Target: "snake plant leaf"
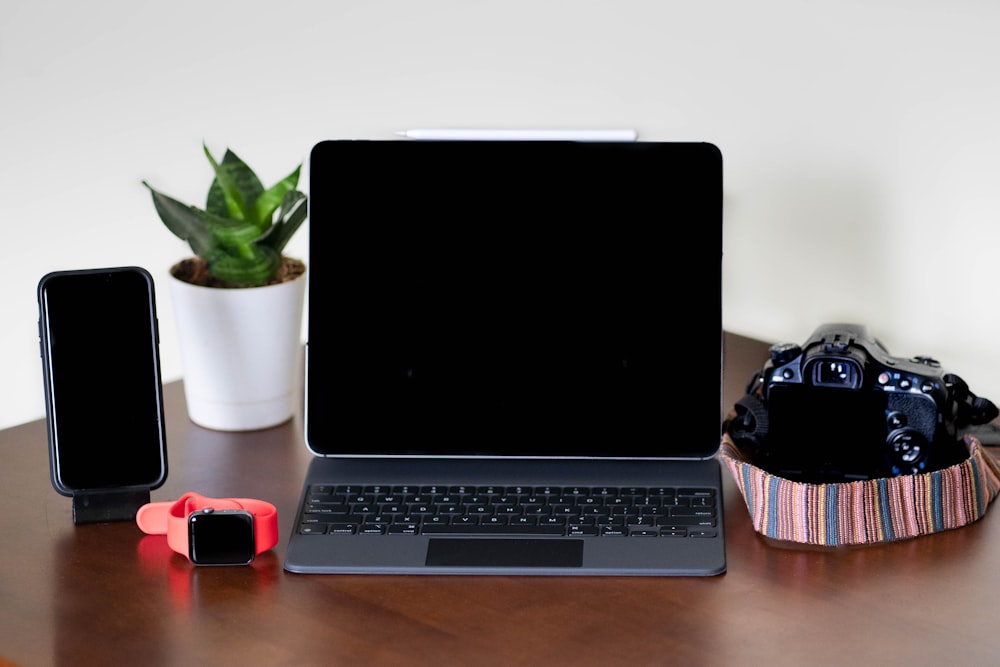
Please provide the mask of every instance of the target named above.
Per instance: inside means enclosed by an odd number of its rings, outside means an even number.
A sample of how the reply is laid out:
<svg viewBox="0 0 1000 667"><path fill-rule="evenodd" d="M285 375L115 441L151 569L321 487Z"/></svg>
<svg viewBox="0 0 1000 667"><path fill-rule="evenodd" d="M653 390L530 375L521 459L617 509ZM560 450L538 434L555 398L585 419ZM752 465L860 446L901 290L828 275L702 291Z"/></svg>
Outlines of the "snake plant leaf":
<svg viewBox="0 0 1000 667"><path fill-rule="evenodd" d="M278 216L271 228L259 241L262 245L267 245L280 253L307 217L308 208L306 195L298 190L294 190L285 193L278 212Z"/></svg>
<svg viewBox="0 0 1000 667"><path fill-rule="evenodd" d="M165 226L176 236L183 240L188 242L193 252L197 255L207 257L215 253L216 243L212 235L208 230L204 212L197 208L183 203L156 190L147 182L143 180L143 185L150 190L155 209Z"/></svg>
<svg viewBox="0 0 1000 667"><path fill-rule="evenodd" d="M207 229L218 247L225 249L231 255L247 257L252 257L252 252L245 249L252 247L261 237L260 231L255 225L248 221L222 217L213 215L206 212L204 216Z"/></svg>
<svg viewBox="0 0 1000 667"><path fill-rule="evenodd" d="M271 223L275 212L283 202L287 193L294 191L298 183L302 165L300 164L293 172L258 196L253 205L255 218L260 222Z"/></svg>
<svg viewBox="0 0 1000 667"><path fill-rule="evenodd" d="M222 216L250 221L263 231L269 221L256 217L254 203L264 191L263 185L250 167L232 151L227 148L221 163L217 162L207 147L203 144L203 149L215 172L215 178L210 188L206 206L208 212Z"/></svg>
<svg viewBox="0 0 1000 667"><path fill-rule="evenodd" d="M234 257L230 255L222 255L209 262L209 269L215 277L237 287L250 287L264 285L275 275L280 264L280 257L278 253L266 246L260 246L255 249L251 257Z"/></svg>

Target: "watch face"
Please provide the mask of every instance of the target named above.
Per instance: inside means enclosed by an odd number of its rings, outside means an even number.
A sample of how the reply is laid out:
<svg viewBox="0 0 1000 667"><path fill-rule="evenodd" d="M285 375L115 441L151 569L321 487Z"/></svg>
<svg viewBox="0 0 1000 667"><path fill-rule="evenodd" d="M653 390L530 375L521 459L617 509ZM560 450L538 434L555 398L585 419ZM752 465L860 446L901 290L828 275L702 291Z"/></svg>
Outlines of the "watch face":
<svg viewBox="0 0 1000 667"><path fill-rule="evenodd" d="M219 510L205 509L191 514L188 519L189 539L189 557L192 562L199 565L240 565L250 563L256 555L253 515L245 510Z"/></svg>

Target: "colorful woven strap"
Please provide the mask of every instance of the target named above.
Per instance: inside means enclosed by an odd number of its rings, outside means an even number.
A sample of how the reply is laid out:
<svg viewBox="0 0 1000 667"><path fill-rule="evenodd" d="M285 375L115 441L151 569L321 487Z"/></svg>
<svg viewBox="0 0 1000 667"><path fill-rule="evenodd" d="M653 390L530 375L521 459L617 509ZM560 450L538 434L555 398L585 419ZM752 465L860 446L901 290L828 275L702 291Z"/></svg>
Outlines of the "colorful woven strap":
<svg viewBox="0 0 1000 667"><path fill-rule="evenodd" d="M718 456L728 468L746 503L755 530L764 536L778 540L822 546L864 545L910 538L963 526L982 517L1000 490L1000 464L973 436L966 436L964 440L970 455L964 462L931 473L840 483L813 484L793 481L773 475L751 464L727 433L723 437Z"/></svg>

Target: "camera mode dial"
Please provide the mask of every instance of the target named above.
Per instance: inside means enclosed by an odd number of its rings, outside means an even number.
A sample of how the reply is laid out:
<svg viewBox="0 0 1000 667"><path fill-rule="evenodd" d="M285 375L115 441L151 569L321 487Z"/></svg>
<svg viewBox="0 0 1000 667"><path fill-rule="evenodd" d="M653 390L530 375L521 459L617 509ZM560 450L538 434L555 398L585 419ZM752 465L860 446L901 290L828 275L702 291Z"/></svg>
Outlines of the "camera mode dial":
<svg viewBox="0 0 1000 667"><path fill-rule="evenodd" d="M785 365L797 358L801 354L802 350L800 345L793 343L779 343L772 345L769 349L769 356L774 365L779 366Z"/></svg>
<svg viewBox="0 0 1000 667"><path fill-rule="evenodd" d="M897 474L912 474L920 472L924 465L923 459L926 449L927 441L921 433L911 428L904 427L889 434L887 442L891 459L892 473Z"/></svg>

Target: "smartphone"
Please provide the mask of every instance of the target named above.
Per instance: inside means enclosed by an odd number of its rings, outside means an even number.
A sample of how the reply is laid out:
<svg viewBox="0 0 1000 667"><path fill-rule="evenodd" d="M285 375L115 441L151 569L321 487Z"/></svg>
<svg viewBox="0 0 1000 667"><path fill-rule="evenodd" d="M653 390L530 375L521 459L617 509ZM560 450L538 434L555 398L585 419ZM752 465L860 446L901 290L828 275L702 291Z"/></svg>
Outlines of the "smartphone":
<svg viewBox="0 0 1000 667"><path fill-rule="evenodd" d="M136 266L51 272L38 283L39 327L52 486L62 495L71 496L87 492L127 489L156 489L164 483L167 473L166 445L159 352L159 341L153 279L146 270Z"/></svg>

